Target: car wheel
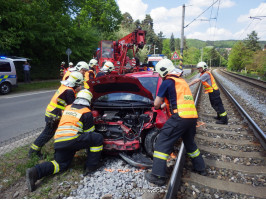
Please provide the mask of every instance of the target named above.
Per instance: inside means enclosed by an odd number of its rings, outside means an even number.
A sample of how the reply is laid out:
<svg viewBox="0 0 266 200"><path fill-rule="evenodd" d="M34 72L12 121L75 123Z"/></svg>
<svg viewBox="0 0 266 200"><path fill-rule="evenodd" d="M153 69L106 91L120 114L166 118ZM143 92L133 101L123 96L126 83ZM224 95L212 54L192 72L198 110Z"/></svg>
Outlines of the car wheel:
<svg viewBox="0 0 266 200"><path fill-rule="evenodd" d="M5 82L1 84L0 87L0 93L3 94L7 94L11 91L11 87L10 83L6 82Z"/></svg>
<svg viewBox="0 0 266 200"><path fill-rule="evenodd" d="M157 129L151 129L146 135L144 142L144 148L148 156L153 157L153 153L155 148L155 145L159 135L159 130Z"/></svg>

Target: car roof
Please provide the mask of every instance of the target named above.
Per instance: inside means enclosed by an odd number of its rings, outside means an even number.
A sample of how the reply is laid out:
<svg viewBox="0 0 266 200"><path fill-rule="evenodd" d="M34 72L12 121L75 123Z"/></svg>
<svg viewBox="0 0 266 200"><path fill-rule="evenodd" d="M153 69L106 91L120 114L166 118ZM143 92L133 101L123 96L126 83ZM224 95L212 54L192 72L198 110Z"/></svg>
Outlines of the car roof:
<svg viewBox="0 0 266 200"><path fill-rule="evenodd" d="M1 56L0 59L1 60L16 61L25 61L30 60L28 58L20 57L12 56L4 57L6 56Z"/></svg>
<svg viewBox="0 0 266 200"><path fill-rule="evenodd" d="M125 74L125 76L140 77L159 77L159 73L152 71L140 71L142 72L137 72Z"/></svg>

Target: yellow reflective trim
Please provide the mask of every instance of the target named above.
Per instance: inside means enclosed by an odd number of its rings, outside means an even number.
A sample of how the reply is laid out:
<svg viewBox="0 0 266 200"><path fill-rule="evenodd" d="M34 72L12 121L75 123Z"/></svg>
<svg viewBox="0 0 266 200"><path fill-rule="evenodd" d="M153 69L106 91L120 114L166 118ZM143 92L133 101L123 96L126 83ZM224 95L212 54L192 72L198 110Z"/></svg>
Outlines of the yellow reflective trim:
<svg viewBox="0 0 266 200"><path fill-rule="evenodd" d="M55 139L54 143L65 141L71 140L75 139L80 136L79 134L75 136L72 136L62 137Z"/></svg>
<svg viewBox="0 0 266 200"><path fill-rule="evenodd" d="M189 115L197 115L197 111L180 111L182 112L178 112L178 113L180 116Z"/></svg>
<svg viewBox="0 0 266 200"><path fill-rule="evenodd" d="M65 101L65 100L58 98L57 101L58 102L64 105L65 107L67 104Z"/></svg>
<svg viewBox="0 0 266 200"><path fill-rule="evenodd" d="M37 151L38 151L42 148L37 146L38 145L33 144L32 143L31 148Z"/></svg>
<svg viewBox="0 0 266 200"><path fill-rule="evenodd" d="M193 104L181 104L177 106L178 109L185 108L195 108L195 105Z"/></svg>
<svg viewBox="0 0 266 200"><path fill-rule="evenodd" d="M52 102L50 102L51 105L57 108L64 110L66 108L63 106L61 106Z"/></svg>
<svg viewBox="0 0 266 200"><path fill-rule="evenodd" d="M5 79L8 78L9 75L5 75L3 78Z"/></svg>
<svg viewBox="0 0 266 200"><path fill-rule="evenodd" d="M196 151L195 149L195 151L191 153L186 153L192 158L194 158L200 155L200 152L198 148Z"/></svg>
<svg viewBox="0 0 266 200"><path fill-rule="evenodd" d="M219 115L220 116L226 116L228 114L225 112Z"/></svg>
<svg viewBox="0 0 266 200"><path fill-rule="evenodd" d="M103 150L103 145L95 147L90 147L90 152L98 152Z"/></svg>
<svg viewBox="0 0 266 200"><path fill-rule="evenodd" d="M83 131L85 132L93 132L95 130L95 126L92 126L92 127L86 130Z"/></svg>
<svg viewBox="0 0 266 200"><path fill-rule="evenodd" d="M161 152L155 151L154 152L153 157L159 158L160 159L167 160L169 156L170 155Z"/></svg>
<svg viewBox="0 0 266 200"><path fill-rule="evenodd" d="M52 161L51 161L54 166L54 170L53 174L58 173L60 169L59 166L59 164L54 160Z"/></svg>

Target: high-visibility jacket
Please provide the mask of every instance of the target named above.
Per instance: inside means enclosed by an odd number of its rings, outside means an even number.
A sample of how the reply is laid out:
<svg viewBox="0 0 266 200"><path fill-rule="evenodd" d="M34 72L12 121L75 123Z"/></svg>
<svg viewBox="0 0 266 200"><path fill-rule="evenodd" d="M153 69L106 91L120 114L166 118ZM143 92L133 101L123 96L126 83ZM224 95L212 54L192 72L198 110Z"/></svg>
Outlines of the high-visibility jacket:
<svg viewBox="0 0 266 200"><path fill-rule="evenodd" d="M212 86L211 86L206 82L208 81L202 81L203 87L204 85L205 93L210 93L214 91L212 90L218 90L218 86L217 86L214 78L210 72L209 71L205 71L205 72L200 74L201 77L204 73L206 73L210 76L211 80L211 82Z"/></svg>
<svg viewBox="0 0 266 200"><path fill-rule="evenodd" d="M165 102L167 106L168 110L168 112L170 111L169 115L171 115L171 112L176 113L178 113L181 118L198 118L197 111L195 106L193 97L189 87L185 80L177 76L173 75L170 75L166 76L166 79L170 79L174 80L175 84L177 108L172 108L167 98L165 98Z"/></svg>
<svg viewBox="0 0 266 200"><path fill-rule="evenodd" d="M45 114L47 117L51 117L59 119L61 118L61 115L58 116L52 113L56 108L61 110L61 114L67 105L66 101L58 97L66 90L71 89L75 94L75 90L73 88L65 86L66 85L61 85L52 98L46 109L46 113Z"/></svg>
<svg viewBox="0 0 266 200"><path fill-rule="evenodd" d="M68 70L64 75L62 79L62 81L66 80L69 76L69 75L72 73Z"/></svg>
<svg viewBox="0 0 266 200"><path fill-rule="evenodd" d="M80 108L82 109L73 108L72 105L68 105L63 113L63 114L57 129L55 133L54 139L55 139L54 143L60 142L67 141L75 139L80 136L80 133L87 132L91 132L95 130L95 127L93 126L89 129L85 131L83 129L83 124L80 120L80 119L84 113L86 113L91 112L89 108L88 107Z"/></svg>
<svg viewBox="0 0 266 200"><path fill-rule="evenodd" d="M88 85L87 81L90 80L90 76L91 77L95 78L95 74L93 70L90 70L85 72L84 83L84 87L85 89L89 89L89 85Z"/></svg>

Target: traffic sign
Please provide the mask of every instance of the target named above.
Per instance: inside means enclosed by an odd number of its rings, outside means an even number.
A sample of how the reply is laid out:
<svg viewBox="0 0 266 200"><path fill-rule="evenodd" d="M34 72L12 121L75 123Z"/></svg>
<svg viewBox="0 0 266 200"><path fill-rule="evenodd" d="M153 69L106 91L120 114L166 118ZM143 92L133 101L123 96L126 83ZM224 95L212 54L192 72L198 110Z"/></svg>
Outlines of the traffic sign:
<svg viewBox="0 0 266 200"><path fill-rule="evenodd" d="M180 59L177 53L178 52L174 52L174 53L171 59L174 60L179 60Z"/></svg>
<svg viewBox="0 0 266 200"><path fill-rule="evenodd" d="M70 48L69 47L66 51L66 54L69 56L72 52Z"/></svg>

